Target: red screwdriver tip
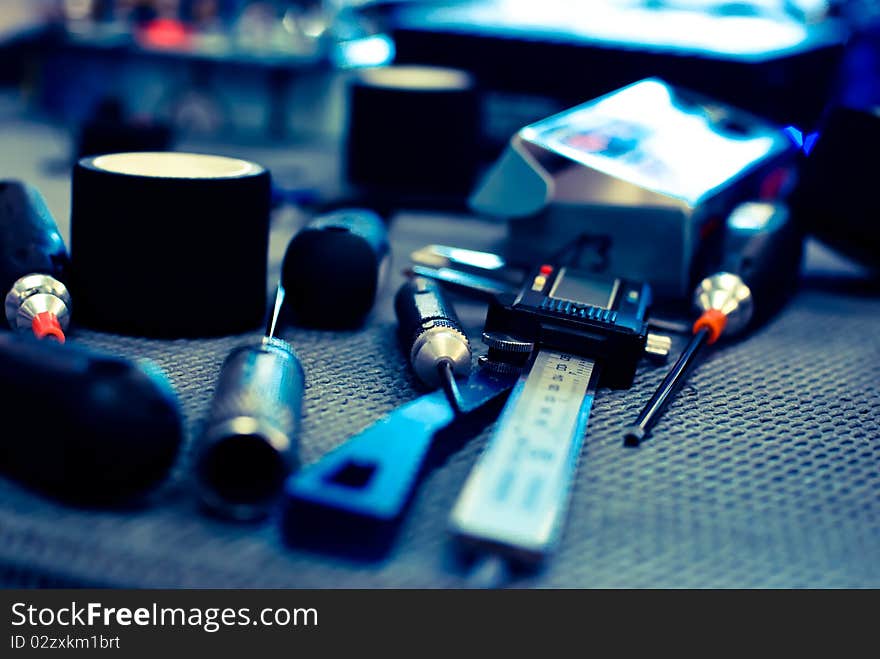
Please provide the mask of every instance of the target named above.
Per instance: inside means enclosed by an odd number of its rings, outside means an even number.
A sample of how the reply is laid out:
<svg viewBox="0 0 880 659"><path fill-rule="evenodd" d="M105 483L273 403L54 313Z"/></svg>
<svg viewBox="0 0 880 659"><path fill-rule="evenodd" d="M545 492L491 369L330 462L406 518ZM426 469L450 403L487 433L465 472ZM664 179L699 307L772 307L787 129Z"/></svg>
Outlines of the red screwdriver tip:
<svg viewBox="0 0 880 659"><path fill-rule="evenodd" d="M43 312L38 314L33 318L32 325L32 330L35 336L39 339L50 338L55 340L62 344L65 343L66 337L56 315L50 312Z"/></svg>

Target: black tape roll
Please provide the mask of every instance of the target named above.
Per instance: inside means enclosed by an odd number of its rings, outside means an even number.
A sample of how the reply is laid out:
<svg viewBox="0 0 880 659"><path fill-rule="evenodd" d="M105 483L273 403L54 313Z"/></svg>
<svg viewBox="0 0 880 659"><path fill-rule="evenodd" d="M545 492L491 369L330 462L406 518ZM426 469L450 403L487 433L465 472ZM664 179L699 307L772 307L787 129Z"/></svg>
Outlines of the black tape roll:
<svg viewBox="0 0 880 659"><path fill-rule="evenodd" d="M875 160L880 149L880 117L875 112L839 107L830 111L825 118L823 129L813 149L802 166L799 180L790 201L795 218L803 230L812 234L830 246L859 261L875 271L880 273L880 201L875 190L877 169L869 164Z"/></svg>
<svg viewBox="0 0 880 659"><path fill-rule="evenodd" d="M459 70L413 66L393 66L364 70L351 82L346 167L347 179L351 184L375 192L415 195L458 195L470 193L479 158L480 115L478 94L472 76Z"/></svg>
<svg viewBox="0 0 880 659"><path fill-rule="evenodd" d="M78 323L97 329L144 336L189 337L235 333L260 327L266 310L267 269L270 199L270 174L256 163L218 156L178 153L127 153L84 158L76 166L73 178L71 244L73 274L71 292L76 304Z"/></svg>

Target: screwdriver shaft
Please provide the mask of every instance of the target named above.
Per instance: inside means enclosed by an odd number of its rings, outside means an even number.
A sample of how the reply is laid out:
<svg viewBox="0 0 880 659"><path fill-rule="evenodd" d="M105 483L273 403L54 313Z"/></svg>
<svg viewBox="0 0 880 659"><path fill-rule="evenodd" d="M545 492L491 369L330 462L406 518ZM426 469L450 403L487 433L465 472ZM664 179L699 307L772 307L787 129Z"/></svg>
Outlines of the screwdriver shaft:
<svg viewBox="0 0 880 659"><path fill-rule="evenodd" d="M440 375L441 386L451 406L456 413L462 412L463 406L461 395L456 379L452 362L448 360L444 360L439 363L438 368Z"/></svg>
<svg viewBox="0 0 880 659"><path fill-rule="evenodd" d="M265 336L269 338L274 338L276 333L281 312L285 298L285 290L281 283L279 282L276 293L274 305L271 313L269 317L266 329Z"/></svg>
<svg viewBox="0 0 880 659"><path fill-rule="evenodd" d="M625 446L638 446L656 422L669 402L686 378L688 372L696 361L699 354L709 338L710 333L708 329L704 328L695 333L679 357L677 361L646 405L633 425L626 429L624 437Z"/></svg>

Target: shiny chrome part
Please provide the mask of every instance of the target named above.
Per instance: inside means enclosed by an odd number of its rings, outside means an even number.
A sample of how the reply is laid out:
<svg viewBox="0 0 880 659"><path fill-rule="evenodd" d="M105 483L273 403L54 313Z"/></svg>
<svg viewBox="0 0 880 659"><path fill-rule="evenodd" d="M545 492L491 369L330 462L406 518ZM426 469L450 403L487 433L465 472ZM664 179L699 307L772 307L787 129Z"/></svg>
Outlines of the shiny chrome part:
<svg viewBox="0 0 880 659"><path fill-rule="evenodd" d="M462 266L483 270L495 271L506 267L506 263L499 255L492 253L466 249L443 245L431 244L412 252L411 259L414 263L434 268Z"/></svg>
<svg viewBox="0 0 880 659"><path fill-rule="evenodd" d="M304 385L304 373L292 347L282 339L263 337L258 343L240 346L232 351L222 365L210 410L201 435L195 439L193 451L194 476L200 497L205 504L218 513L236 519L254 519L265 515L274 504L287 476L299 466L298 441L301 404Z"/></svg>
<svg viewBox="0 0 880 659"><path fill-rule="evenodd" d="M647 340L645 348L645 352L648 357L654 360L661 361L666 361L671 350L672 345L672 341L670 337L663 335L649 332L647 336Z"/></svg>
<svg viewBox="0 0 880 659"><path fill-rule="evenodd" d="M295 445L282 429L257 416L239 416L224 420L207 427L198 445L198 462L205 464L212 460L212 454L216 454L236 442L249 442L249 447L243 444L238 449L237 459L242 462L251 460L242 448L255 455L261 455L264 462L270 460L276 464L267 469L266 480L273 473L284 473L290 469L290 465L299 462L293 454L296 449ZM236 500L223 495L222 488L218 488L216 483L199 473L195 480L199 496L206 505L232 519L249 520L263 516L272 504L273 498L268 487L264 494L247 501Z"/></svg>
<svg viewBox="0 0 880 659"><path fill-rule="evenodd" d="M56 316L63 330L67 329L70 321L71 303L71 297L65 285L53 277L43 274L29 274L18 279L5 297L5 314L11 328L19 330L30 330L35 316L40 313L50 312Z"/></svg>
<svg viewBox="0 0 880 659"><path fill-rule="evenodd" d="M275 451L282 453L290 451L293 446L291 439L284 432L274 425L258 417L252 416L238 416L207 427L204 434L204 442L208 445L212 445L234 436L258 436L263 440Z"/></svg>
<svg viewBox="0 0 880 659"><path fill-rule="evenodd" d="M705 279L697 286L694 296L694 305L699 311L703 312L714 309L724 314L727 318L727 324L725 328L725 335L734 335L743 330L751 319L753 311L753 300L751 291L739 276L731 273L719 273Z"/></svg>
<svg viewBox="0 0 880 659"><path fill-rule="evenodd" d="M775 226L786 221L788 212L783 205L764 202L746 202L737 206L729 216L727 222L728 227L744 231L756 232L766 230L771 224Z"/></svg>
<svg viewBox="0 0 880 659"><path fill-rule="evenodd" d="M495 296L507 293L513 293L518 289L506 282L448 267L433 268L415 264L411 269L415 275L443 283L449 289L461 292L467 295L491 299Z"/></svg>
<svg viewBox="0 0 880 659"><path fill-rule="evenodd" d="M411 253L410 258L413 263L433 268L449 267L450 263L448 255L437 251L435 245L428 245L417 250Z"/></svg>
<svg viewBox="0 0 880 659"><path fill-rule="evenodd" d="M425 385L431 387L436 387L441 385L438 367L442 361L451 361L455 377L466 377L470 372L472 360L472 354L468 339L462 332L448 325L431 321L422 333L415 340L411 350L411 363L416 374Z"/></svg>

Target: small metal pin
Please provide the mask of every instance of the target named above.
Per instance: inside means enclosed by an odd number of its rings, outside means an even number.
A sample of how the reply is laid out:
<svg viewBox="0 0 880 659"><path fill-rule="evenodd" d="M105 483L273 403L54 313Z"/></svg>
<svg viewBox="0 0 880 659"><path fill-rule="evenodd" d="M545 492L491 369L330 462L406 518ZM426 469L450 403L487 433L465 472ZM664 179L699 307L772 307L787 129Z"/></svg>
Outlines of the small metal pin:
<svg viewBox="0 0 880 659"><path fill-rule="evenodd" d="M653 360L658 361L665 362L667 359L671 350L672 344L671 338L665 335L657 334L649 332L647 336L647 340L645 348L646 355Z"/></svg>

